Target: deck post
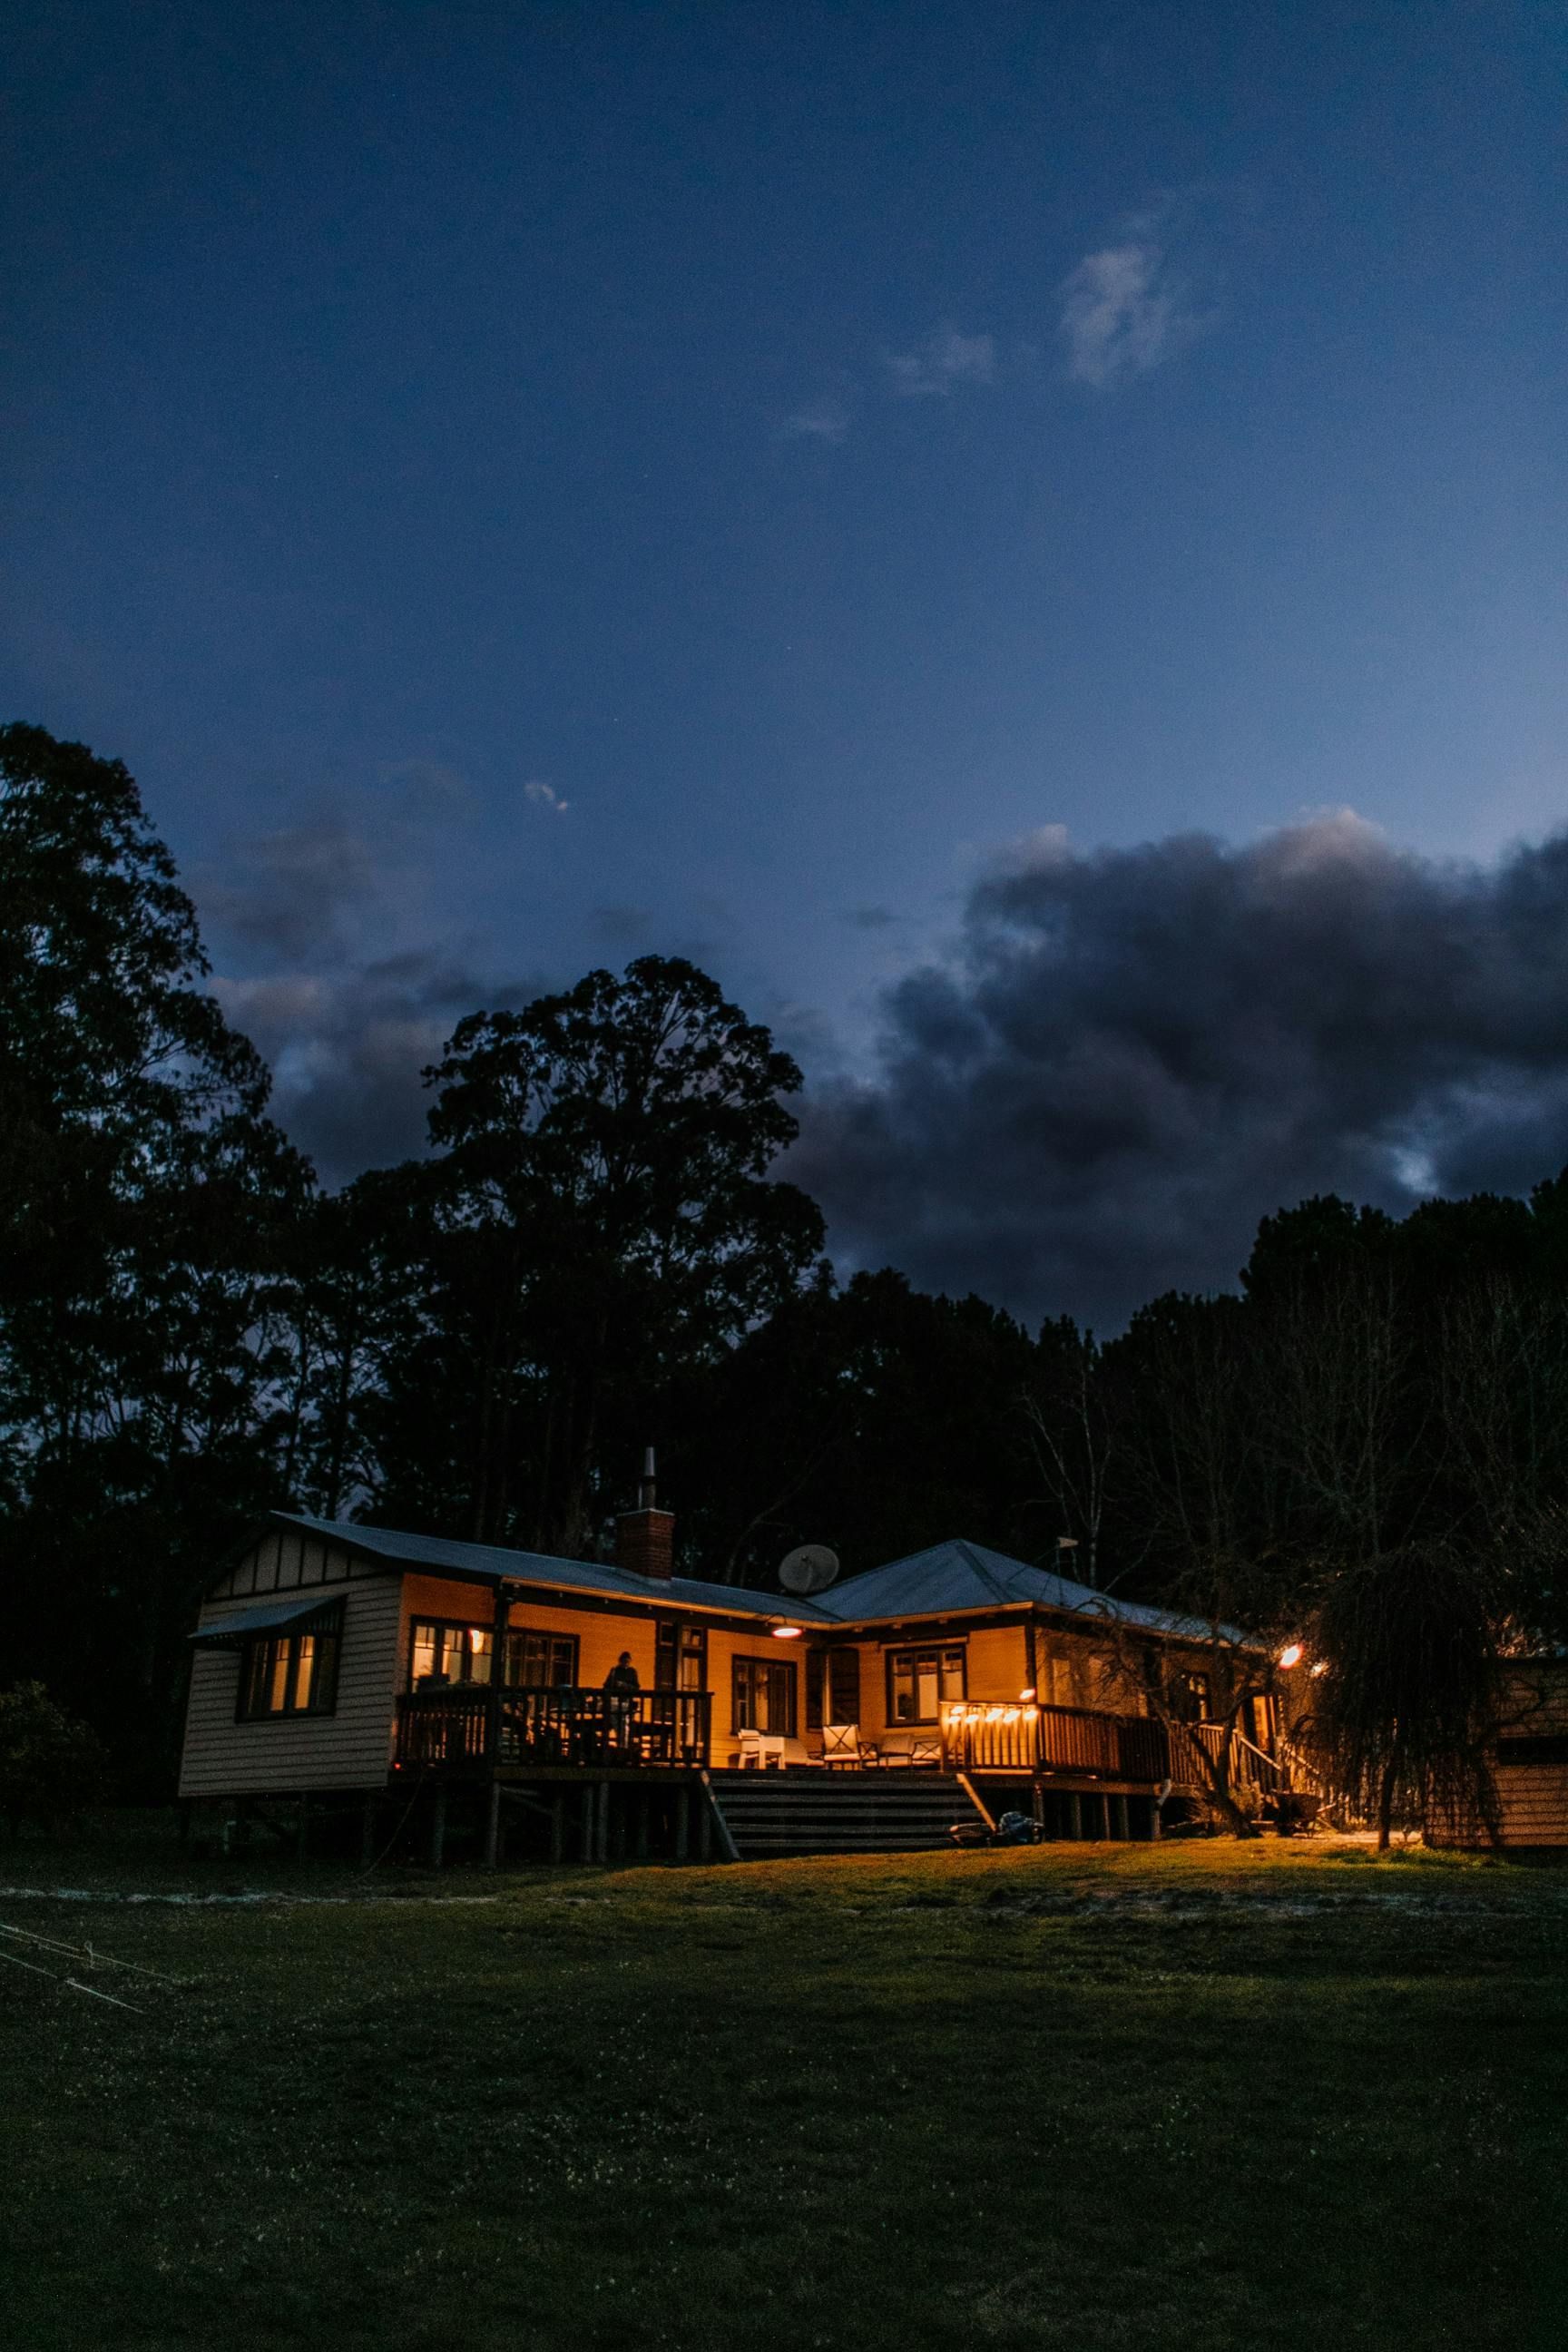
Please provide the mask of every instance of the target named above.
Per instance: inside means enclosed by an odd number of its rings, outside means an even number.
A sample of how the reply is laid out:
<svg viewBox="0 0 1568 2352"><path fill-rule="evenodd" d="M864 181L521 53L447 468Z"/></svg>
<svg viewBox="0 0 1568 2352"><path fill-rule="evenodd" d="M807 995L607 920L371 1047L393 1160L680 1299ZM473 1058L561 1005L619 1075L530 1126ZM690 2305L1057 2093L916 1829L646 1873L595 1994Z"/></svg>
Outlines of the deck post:
<svg viewBox="0 0 1568 2352"><path fill-rule="evenodd" d="M439 1869L443 1865L447 1817L447 1791L443 1785L438 1784L435 1791L431 1822L429 1860L431 1868Z"/></svg>
<svg viewBox="0 0 1568 2352"><path fill-rule="evenodd" d="M1069 1791L1067 1797L1068 1822L1068 1836L1075 1841L1080 1841L1084 1836L1081 1795L1076 1791Z"/></svg>
<svg viewBox="0 0 1568 2352"><path fill-rule="evenodd" d="M596 1791L594 1782L584 1780L580 1792L579 1819L579 1858L584 1864L594 1860L594 1838L596 1807Z"/></svg>
<svg viewBox="0 0 1568 2352"><path fill-rule="evenodd" d="M596 1858L602 1864L607 1864L609 1857L609 1841L611 1801L611 1784L607 1778L598 1784L598 1832L596 1843Z"/></svg>
<svg viewBox="0 0 1568 2352"><path fill-rule="evenodd" d="M375 1853L375 1832L377 1807L374 1792L366 1793L363 1802L361 1816L360 1861L362 1868L368 1869L372 1866Z"/></svg>
<svg viewBox="0 0 1568 2352"><path fill-rule="evenodd" d="M674 1795L674 1858L679 1863L687 1862L689 1853L690 1811L690 1791L688 1784L682 1783Z"/></svg>
<svg viewBox="0 0 1568 2352"><path fill-rule="evenodd" d="M636 1856L640 1863L648 1860L650 1847L650 1792L646 1788L638 1793L636 1831Z"/></svg>
<svg viewBox="0 0 1568 2352"><path fill-rule="evenodd" d="M498 1867L500 1836L501 1783L493 1773L489 1786L482 1865L489 1870Z"/></svg>
<svg viewBox="0 0 1568 2352"><path fill-rule="evenodd" d="M552 1864L560 1864L563 1859L565 1837L565 1801L563 1790L557 1789L552 1798L551 1808L550 1860Z"/></svg>
<svg viewBox="0 0 1568 2352"><path fill-rule="evenodd" d="M1121 1842L1130 1842L1131 1837L1128 1797L1123 1793L1115 1796L1110 1800L1112 1815L1112 1836Z"/></svg>
<svg viewBox="0 0 1568 2352"><path fill-rule="evenodd" d="M300 1796L295 1841L295 1859L300 1862L306 1860L308 1855L310 1816L308 1793L302 1791Z"/></svg>

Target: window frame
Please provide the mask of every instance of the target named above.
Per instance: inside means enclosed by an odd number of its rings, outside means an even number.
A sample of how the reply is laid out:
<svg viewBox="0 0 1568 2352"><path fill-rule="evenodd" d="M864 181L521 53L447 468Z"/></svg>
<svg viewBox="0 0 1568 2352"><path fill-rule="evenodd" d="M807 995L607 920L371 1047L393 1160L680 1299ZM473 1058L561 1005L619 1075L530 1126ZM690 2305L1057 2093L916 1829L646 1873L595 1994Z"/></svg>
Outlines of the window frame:
<svg viewBox="0 0 1568 2352"><path fill-rule="evenodd" d="M558 1680L551 1674L542 1683L512 1682L509 1676L506 1686L512 1688L560 1689L580 1687L580 1636L574 1633L564 1633L534 1625L508 1626L505 1638L506 1662L510 1667L510 1654L515 1643L520 1652L530 1638L552 1646L561 1645L569 1650L571 1672L564 1680Z"/></svg>
<svg viewBox="0 0 1568 2352"><path fill-rule="evenodd" d="M764 1737L793 1738L798 1737L798 1661L757 1654L733 1654L731 1657L731 1735L745 1729L762 1730L762 1725L741 1723L741 1689L743 1669L760 1669L765 1675L782 1675L786 1697L786 1724L782 1732L769 1728Z"/></svg>
<svg viewBox="0 0 1568 2352"><path fill-rule="evenodd" d="M247 1638L241 1648L235 1718L237 1723L275 1723L332 1716L336 1713L342 1654L343 1612L341 1600L308 1624L257 1633ZM253 1704L258 1683L267 1691L274 1682L279 1653L284 1659L284 1705ZM297 1698L302 1644L308 1641L314 1644L309 1696L302 1706ZM267 1659L265 1672L258 1675L258 1660Z"/></svg>
<svg viewBox="0 0 1568 2352"><path fill-rule="evenodd" d="M960 1690L954 1695L958 1702L967 1701L967 1643L963 1637L942 1641L889 1646L885 1654L885 1724L889 1730L940 1725L942 1706L953 1700L943 1692L942 1661L945 1654L958 1654ZM928 1717L918 1713L900 1717L895 1713L894 1681L898 1661L906 1659L915 1663L927 1656L935 1660L938 1691L937 1712ZM910 1664L917 1706L920 1677L917 1664Z"/></svg>
<svg viewBox="0 0 1568 2352"><path fill-rule="evenodd" d="M450 1619L422 1614L409 1621L405 1688L410 1693L418 1688L413 1665L420 1631L439 1632L443 1637L441 1654L445 1658L447 1634L476 1633L485 1635L490 1645L488 1654L493 1660L494 1623L466 1619ZM550 1681L540 1685L507 1684L508 1687L564 1688L580 1686L581 1636L534 1625L510 1624L505 1631L507 1649L531 1636L551 1643L570 1644L572 1674L567 1683ZM489 1687L490 1677L468 1677L447 1681L446 1687L455 1689ZM475 1654L470 1645L463 1645L464 1654L471 1658Z"/></svg>
<svg viewBox="0 0 1568 2352"><path fill-rule="evenodd" d="M702 1693L708 1690L708 1628L703 1624L673 1616L657 1619L655 1629L655 1689ZM689 1658L696 1659L698 1680L689 1685L679 1680L682 1663Z"/></svg>

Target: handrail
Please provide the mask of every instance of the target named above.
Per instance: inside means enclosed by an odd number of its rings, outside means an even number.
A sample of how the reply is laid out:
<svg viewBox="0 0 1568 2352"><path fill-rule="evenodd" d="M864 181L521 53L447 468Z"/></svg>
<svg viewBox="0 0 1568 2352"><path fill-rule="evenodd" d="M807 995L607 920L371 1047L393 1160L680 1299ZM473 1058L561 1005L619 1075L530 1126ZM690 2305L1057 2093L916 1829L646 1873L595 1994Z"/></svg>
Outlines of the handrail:
<svg viewBox="0 0 1568 2352"><path fill-rule="evenodd" d="M600 1767L701 1766L708 1759L711 1700L709 1693L658 1690L621 1693L579 1687L485 1684L406 1693L397 1700L396 1761L463 1769L527 1763Z"/></svg>

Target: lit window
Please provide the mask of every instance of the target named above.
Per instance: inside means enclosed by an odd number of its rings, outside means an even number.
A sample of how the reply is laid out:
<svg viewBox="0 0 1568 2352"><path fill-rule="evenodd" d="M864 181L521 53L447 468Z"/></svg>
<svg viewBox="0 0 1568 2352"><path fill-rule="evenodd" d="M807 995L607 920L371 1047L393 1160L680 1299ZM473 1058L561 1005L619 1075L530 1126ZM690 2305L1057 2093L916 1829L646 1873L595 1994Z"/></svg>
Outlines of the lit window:
<svg viewBox="0 0 1568 2352"><path fill-rule="evenodd" d="M334 1712L340 1626L331 1622L310 1633L273 1634L258 1638L247 1643L240 1675L240 1719L259 1719Z"/></svg>
<svg viewBox="0 0 1568 2352"><path fill-rule="evenodd" d="M894 1725L938 1723L942 1702L961 1700L966 1696L965 1651L960 1644L889 1653L888 1661L888 1721Z"/></svg>

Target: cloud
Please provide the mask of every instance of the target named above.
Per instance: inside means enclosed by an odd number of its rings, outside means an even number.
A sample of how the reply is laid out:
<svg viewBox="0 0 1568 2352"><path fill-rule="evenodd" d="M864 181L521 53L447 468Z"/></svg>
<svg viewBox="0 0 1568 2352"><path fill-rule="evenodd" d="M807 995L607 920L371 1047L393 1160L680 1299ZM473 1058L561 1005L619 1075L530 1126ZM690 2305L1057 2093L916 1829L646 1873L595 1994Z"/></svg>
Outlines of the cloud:
<svg viewBox="0 0 1568 2352"><path fill-rule="evenodd" d="M265 834L242 845L223 871L197 875L195 883L205 919L254 948L288 958L342 952L356 922L376 897L380 885L379 861L367 833L356 824L331 816Z"/></svg>
<svg viewBox="0 0 1568 2352"><path fill-rule="evenodd" d="M1169 253L1177 216L1167 205L1126 221L1117 241L1084 257L1060 288L1059 331L1068 346L1068 373L1072 380L1102 388L1148 373L1195 339L1209 320L1194 308L1191 289L1177 273Z"/></svg>
<svg viewBox="0 0 1568 2352"><path fill-rule="evenodd" d="M646 940L654 927L655 918L651 908L635 903L610 903L593 908L589 917L589 928L598 937L611 944L622 947L637 946Z"/></svg>
<svg viewBox="0 0 1568 2352"><path fill-rule="evenodd" d="M988 332L966 337L950 326L937 331L911 353L889 355L885 362L893 389L900 398L945 397L961 385L984 385L993 382L995 362L994 340Z"/></svg>
<svg viewBox="0 0 1568 2352"><path fill-rule="evenodd" d="M829 394L806 403L785 418L782 428L783 437L815 439L833 445L840 444L847 437L852 419L848 401L838 394Z"/></svg>
<svg viewBox="0 0 1568 2352"><path fill-rule="evenodd" d="M1240 847L1198 835L1084 856L1047 832L1048 852L1000 860L971 891L955 954L906 977L884 999L886 1031L876 1076L816 1091L789 1171L823 1202L834 1246L848 1263L896 1263L926 1286L980 1292L1030 1316L1071 1311L1106 1327L1164 1289L1231 1286L1261 1214L1327 1190L1399 1209L1425 1192L1521 1191L1568 1160L1568 834L1480 867L1442 864L1397 848L1352 812L1331 810Z"/></svg>
<svg viewBox="0 0 1568 2352"><path fill-rule="evenodd" d="M213 987L227 1016L261 1051L273 1071L272 1116L314 1162L323 1181L334 1186L366 1169L418 1154L425 1149L427 1102L420 1073L437 1056L458 1019L474 1009L517 1005L542 992L545 982L536 978L499 985L454 961L412 950L345 973L302 972L250 979L218 978Z"/></svg>
<svg viewBox="0 0 1568 2352"><path fill-rule="evenodd" d="M534 804L558 814L565 814L570 804L566 800L559 795L549 782L540 779L531 779L524 782L522 790L526 798Z"/></svg>

